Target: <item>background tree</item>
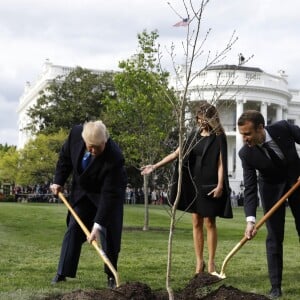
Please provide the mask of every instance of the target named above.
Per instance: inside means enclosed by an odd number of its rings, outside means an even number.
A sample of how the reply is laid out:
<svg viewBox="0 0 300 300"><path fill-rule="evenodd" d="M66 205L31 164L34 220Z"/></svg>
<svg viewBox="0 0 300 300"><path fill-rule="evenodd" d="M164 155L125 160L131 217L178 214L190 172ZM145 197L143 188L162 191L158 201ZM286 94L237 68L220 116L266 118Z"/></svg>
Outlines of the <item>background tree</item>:
<svg viewBox="0 0 300 300"><path fill-rule="evenodd" d="M12 148L16 149L16 146L11 146L6 143L3 145L4 144L0 144L0 154L2 157L2 154L6 152Z"/></svg>
<svg viewBox="0 0 300 300"><path fill-rule="evenodd" d="M67 135L67 131L61 129L58 133L45 135L46 134L38 134L34 140L30 140L25 146L19 153L18 172L16 182L20 185L26 185L43 184L47 183L52 182L53 177L59 152L63 143Z"/></svg>
<svg viewBox="0 0 300 300"><path fill-rule="evenodd" d="M67 75L63 76L59 76L50 83L40 94L36 104L29 108L28 115L30 122L25 129L34 134L39 133L53 133L57 132L62 128L69 129L75 124L80 124L89 119L99 118L103 108L103 98L115 98L115 91L113 83L113 77L115 75L111 72L104 72L101 74L96 74L89 70L77 67Z"/></svg>
<svg viewBox="0 0 300 300"><path fill-rule="evenodd" d="M16 181L18 169L18 160L19 156L15 146L7 146L6 144L3 148L1 144L0 151L0 182L6 182L15 183Z"/></svg>
<svg viewBox="0 0 300 300"><path fill-rule="evenodd" d="M133 166L139 172L140 166L151 163L163 156L170 150L167 143L171 130L175 125L173 107L171 103L175 101L175 96L173 91L168 86L168 73L161 70L159 66L156 41L159 35L155 30L149 33L145 30L140 34L138 34L138 52L128 60L119 62L119 66L123 71L117 74L114 81L117 93L117 98L109 100L105 102L106 106L104 118L105 122L109 127L114 138L120 145L126 158L127 165ZM148 192L147 181L144 182L145 206L148 202ZM148 229L147 207L144 229Z"/></svg>

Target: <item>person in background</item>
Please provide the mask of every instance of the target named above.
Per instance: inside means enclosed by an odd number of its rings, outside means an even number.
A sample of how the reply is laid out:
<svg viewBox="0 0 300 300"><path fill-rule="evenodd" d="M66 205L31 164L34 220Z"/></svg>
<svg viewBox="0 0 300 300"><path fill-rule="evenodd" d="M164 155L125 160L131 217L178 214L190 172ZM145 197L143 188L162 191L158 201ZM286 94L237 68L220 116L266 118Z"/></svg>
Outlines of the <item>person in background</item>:
<svg viewBox="0 0 300 300"><path fill-rule="evenodd" d="M73 127L60 152L55 173L54 182L50 187L52 191L55 195L63 191L63 187L72 172L72 183L69 200L71 205L82 221L91 231L88 241L90 243L94 240L101 240L102 248L116 270L120 248L123 219L123 208L127 178L124 167L124 158L121 151L115 142L111 139L105 126L102 121L95 121ZM80 256L82 245L87 239L84 233L71 214L68 212L67 221L67 230L63 240L57 273L51 283L54 284L66 280L66 277L75 277ZM105 265L105 272L108 277L108 287L115 288L115 280L109 268Z"/></svg>
<svg viewBox="0 0 300 300"><path fill-rule="evenodd" d="M230 197L231 191L229 185L227 167L227 140L222 126L220 122L218 113L215 107L208 103L203 103L199 108L196 115L197 128L189 136L184 146L183 153L185 153L185 158L183 164L183 178L180 198L178 209L190 212L192 216L194 246L196 259L196 268L195 272L199 273L204 271L205 265L203 254L204 244L204 224L207 232L208 260L208 272L212 274L216 273L215 258L217 243L217 234L216 217L232 218L232 211ZM178 158L179 152L179 147L174 152L168 155L155 164L142 167L142 175L148 174L170 162ZM174 203L177 192L178 167L176 167L174 177L171 194L171 203Z"/></svg>
<svg viewBox="0 0 300 300"><path fill-rule="evenodd" d="M265 122L264 118L260 112L253 110L247 110L238 118L238 128L244 142L244 146L240 149L239 154L242 163L245 189L244 192L244 208L247 222L245 235L248 239L252 239L256 233L255 225L256 219L256 211L258 204L258 185L264 213L268 212L274 205L291 187L297 180L300 174L300 160L296 150L295 143L300 144L300 128L285 121L280 121L265 127ZM266 246L268 269L271 288L269 294L271 298L276 298L281 297L282 293L281 287L283 264L283 247L285 215L286 206L282 205L266 222L267 231ZM288 202L294 217L298 236L300 236L300 190L298 189L289 197Z"/></svg>

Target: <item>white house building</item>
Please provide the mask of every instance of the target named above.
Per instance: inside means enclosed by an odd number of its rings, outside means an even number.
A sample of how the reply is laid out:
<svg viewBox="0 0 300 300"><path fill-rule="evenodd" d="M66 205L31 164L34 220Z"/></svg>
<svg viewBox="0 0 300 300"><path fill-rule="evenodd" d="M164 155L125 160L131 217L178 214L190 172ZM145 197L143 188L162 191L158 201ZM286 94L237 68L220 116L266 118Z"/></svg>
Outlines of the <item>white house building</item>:
<svg viewBox="0 0 300 300"><path fill-rule="evenodd" d="M236 124L239 117L244 110L253 109L260 111L263 115L267 124L284 119L295 124L300 126L300 90L289 90L288 85L287 77L283 71L280 71L278 75L274 75L266 73L258 68L248 67L241 65L220 65L210 67L196 76L189 86L189 101L195 102L200 101L207 101L215 105L218 109L222 125L226 132L228 143L228 165L230 177L230 183L232 188L235 192L239 192L243 184L241 161L238 156L238 152L243 143L240 135L237 130ZM178 92L185 84L185 70L181 69L182 75L171 80L171 85L175 87Z"/></svg>
<svg viewBox="0 0 300 300"><path fill-rule="evenodd" d="M278 75L269 74L258 68L248 67L241 65L220 65L209 67L198 75L192 82L189 89L189 101L195 102L204 100L217 105L221 120L227 135L228 145L228 163L231 187L236 193L240 192L242 185L242 169L240 160L238 156L238 152L242 145L242 139L237 130L236 124L239 117L244 110L253 109L260 110L268 124L283 119L300 126L300 90L289 89L288 84L287 77L283 71L279 72ZM26 125L28 121L26 114L27 109L31 106L35 104L39 93L53 79L59 75L63 75L69 73L73 68L62 66L54 65L47 60L43 67L42 73L38 79L34 84L27 83L23 94L20 99L18 111L19 119L19 135L18 148L22 148L30 137L22 130ZM180 91L180 86L177 78L170 78L170 84ZM184 80L184 69L182 69L181 84ZM104 71L91 70L99 73Z"/></svg>

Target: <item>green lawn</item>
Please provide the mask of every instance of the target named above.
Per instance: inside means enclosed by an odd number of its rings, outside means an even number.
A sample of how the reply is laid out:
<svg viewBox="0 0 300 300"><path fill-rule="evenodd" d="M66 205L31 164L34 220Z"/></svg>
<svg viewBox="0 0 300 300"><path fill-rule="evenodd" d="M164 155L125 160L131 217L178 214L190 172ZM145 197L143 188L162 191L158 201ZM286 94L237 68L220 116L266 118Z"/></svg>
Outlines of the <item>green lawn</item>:
<svg viewBox="0 0 300 300"><path fill-rule="evenodd" d="M65 222L66 208L61 204L0 203L0 299L41 299L46 295L51 293L56 294L79 289L97 289L106 287L106 277L103 271L103 263L94 248L87 244L84 245L76 279L70 279L65 283L54 286L50 286L50 281L55 274L58 261L61 243L65 228ZM125 207L125 215L122 248L119 263L119 272L121 283L137 281L147 283L153 290L160 290L165 289L165 282L169 218L164 206L150 206L150 231L142 231L144 214L144 207L140 205ZM269 282L267 274L264 242L266 230L263 226L254 240L245 244L229 262L226 269L227 278L219 283L233 286L245 291L265 294L269 289ZM174 238L172 268L172 285L175 290L184 287L193 276L195 263L191 227L191 219L189 214L184 214L177 225ZM300 290L299 281L300 277L299 266L300 247L291 213L287 209L285 244L284 248L283 299L298 300L300 296ZM245 222L242 208L234 208L234 220L218 219L219 239L217 254L217 265L220 270L223 261L227 254L243 237ZM258 214L259 219L262 214L260 210ZM207 248L204 255L207 257Z"/></svg>

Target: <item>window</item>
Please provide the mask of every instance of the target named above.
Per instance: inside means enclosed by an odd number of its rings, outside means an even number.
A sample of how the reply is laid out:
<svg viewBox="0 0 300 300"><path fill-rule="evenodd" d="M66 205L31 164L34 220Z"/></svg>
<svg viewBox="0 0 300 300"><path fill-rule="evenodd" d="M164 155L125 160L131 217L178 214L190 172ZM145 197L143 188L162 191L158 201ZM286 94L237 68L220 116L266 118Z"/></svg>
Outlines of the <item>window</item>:
<svg viewBox="0 0 300 300"><path fill-rule="evenodd" d="M246 79L249 80L260 80L260 74L252 72L252 73L247 72L246 75Z"/></svg>
<svg viewBox="0 0 300 300"><path fill-rule="evenodd" d="M289 119L286 121L290 124L295 125L295 119Z"/></svg>

